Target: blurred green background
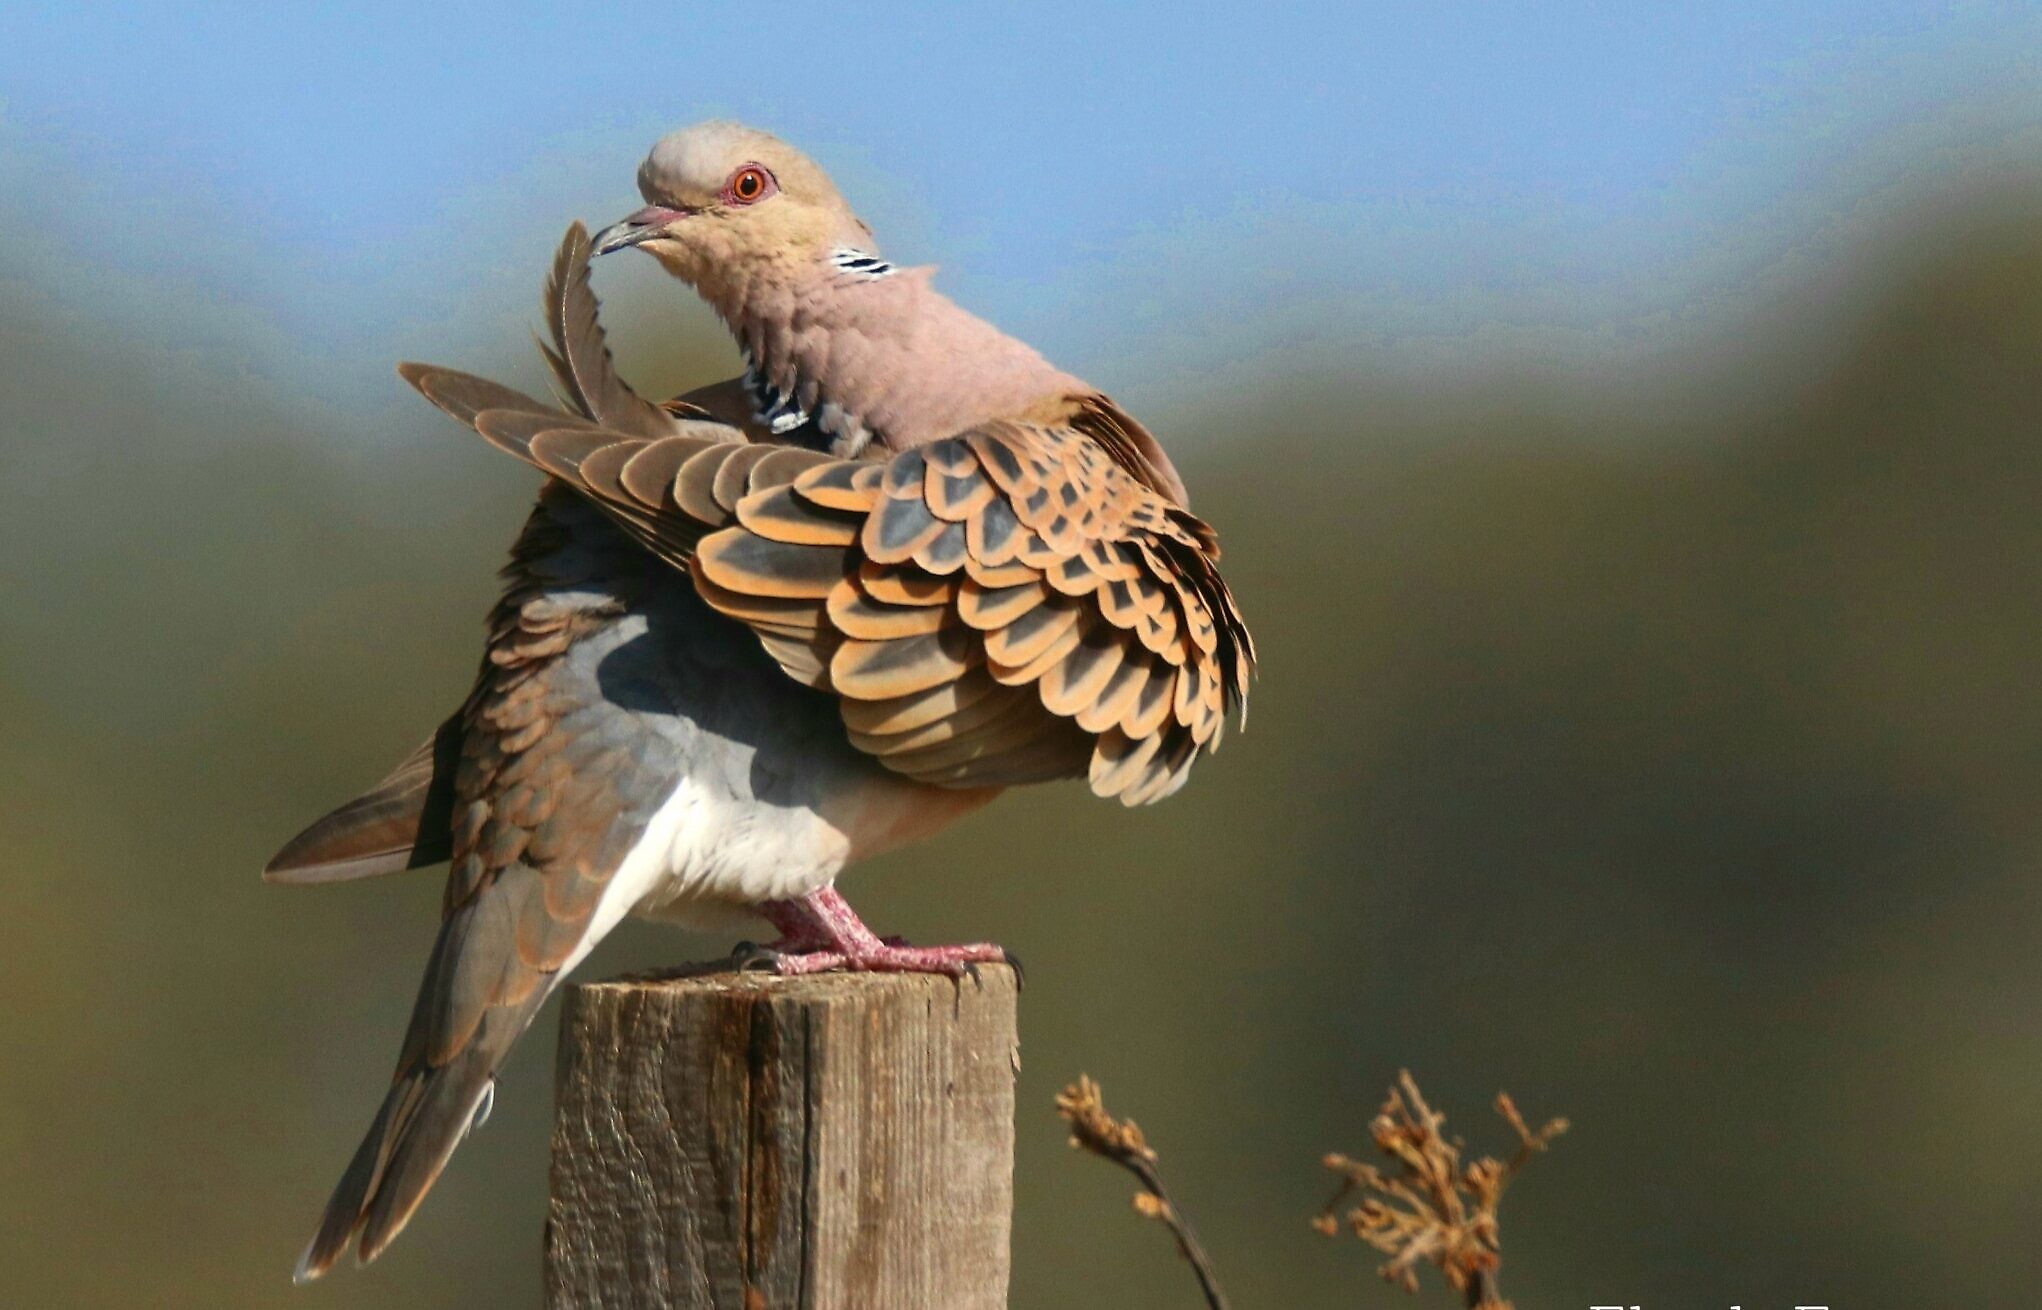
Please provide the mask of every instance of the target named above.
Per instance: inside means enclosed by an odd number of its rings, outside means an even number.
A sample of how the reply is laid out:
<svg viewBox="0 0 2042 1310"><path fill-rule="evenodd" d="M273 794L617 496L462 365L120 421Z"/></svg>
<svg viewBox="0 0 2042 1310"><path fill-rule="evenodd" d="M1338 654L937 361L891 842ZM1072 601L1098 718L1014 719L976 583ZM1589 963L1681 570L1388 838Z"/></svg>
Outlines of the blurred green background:
<svg viewBox="0 0 2042 1310"><path fill-rule="evenodd" d="M1360 1151L1384 1086L1405 1065L1476 1147L1506 1144L1486 1105L1497 1088L1577 1126L1506 1202L1504 1287L1520 1305L2026 1305L2042 1265L2031 1231L2042 1210L2042 878L2042 146L1990 133L1983 154L1899 153L1888 185L1850 194L1787 190L1830 234L1701 278L1628 288L1640 314L1585 322L1515 285L1507 350L1476 328L1410 350L1247 311L1118 347L1143 365L1134 393L1215 524L1265 659L1249 725L1174 803L1129 815L1068 786L1015 795L932 844L852 873L846 886L873 923L923 939L998 938L1026 958L1014 1305L1192 1305L1168 1241L1129 1213L1122 1176L1065 1148L1050 1096L1083 1069L1148 1130L1242 1308L1405 1304L1373 1278L1373 1253L1309 1232L1326 1150ZM0 1301L25 1307L536 1306L554 1011L510 1063L492 1122L465 1147L415 1224L376 1267L293 1292L288 1268L382 1089L437 912L436 872L309 892L264 888L255 870L298 825L378 776L465 692L496 567L534 487L529 477L397 390L327 386L385 363L345 337L290 356L261 353L278 324L178 267L137 288L91 243L59 242L0 205L0 851L10 912L0 930ZM415 352L538 387L541 372L519 341L559 222L543 178L520 183L529 210L459 301L441 281L417 305ZM732 370L734 354L645 269L605 271L626 370L656 391ZM725 944L628 924L587 968L594 975L714 953ZM1257 252L1310 281L1312 248Z"/></svg>

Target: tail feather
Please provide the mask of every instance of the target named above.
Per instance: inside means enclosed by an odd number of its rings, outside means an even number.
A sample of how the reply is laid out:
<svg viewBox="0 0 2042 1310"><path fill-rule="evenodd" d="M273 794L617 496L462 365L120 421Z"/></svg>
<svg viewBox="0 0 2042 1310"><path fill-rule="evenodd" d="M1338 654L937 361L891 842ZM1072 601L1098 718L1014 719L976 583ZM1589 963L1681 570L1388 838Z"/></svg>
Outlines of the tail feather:
<svg viewBox="0 0 2042 1310"><path fill-rule="evenodd" d="M392 1141L392 1124L404 1100L415 1092L415 1086L405 1081L392 1088L332 1194L315 1235L302 1253L294 1271L294 1282L304 1284L323 1276L350 1245L362 1222L362 1210L367 1198L373 1195L382 1175Z"/></svg>
<svg viewBox="0 0 2042 1310"><path fill-rule="evenodd" d="M449 1066L408 1073L394 1086L330 1199L318 1229L300 1258L294 1277L299 1284L320 1278L353 1246L358 1264L373 1261L404 1229L491 1097L495 1070L504 1052L471 1048Z"/></svg>
<svg viewBox="0 0 2042 1310"><path fill-rule="evenodd" d="M437 1070L424 1081L404 1136L395 1142L376 1191L363 1210L357 1257L365 1263L376 1258L407 1224L481 1114L482 1105L491 1098L494 1075L510 1042L504 1041L502 1050L481 1050L479 1042L445 1069Z"/></svg>
<svg viewBox="0 0 2042 1310"><path fill-rule="evenodd" d="M321 1278L353 1246L358 1263L373 1261L405 1227L468 1132L484 1118L493 1099L495 1073L547 997L559 975L548 972L509 1004L489 1004L469 1039L439 1063L433 1063L431 1035L446 1023L449 992L442 982L456 967L449 955L463 948L464 935L458 930L465 906L444 925L420 990L399 1071L376 1116L329 1199L316 1233L302 1254L293 1276L299 1284ZM523 969L513 955L502 972Z"/></svg>
<svg viewBox="0 0 2042 1310"><path fill-rule="evenodd" d="M459 715L451 717L374 788L320 818L287 843L265 866L262 877L269 882L303 885L339 882L439 863L450 857L454 773L460 750Z"/></svg>

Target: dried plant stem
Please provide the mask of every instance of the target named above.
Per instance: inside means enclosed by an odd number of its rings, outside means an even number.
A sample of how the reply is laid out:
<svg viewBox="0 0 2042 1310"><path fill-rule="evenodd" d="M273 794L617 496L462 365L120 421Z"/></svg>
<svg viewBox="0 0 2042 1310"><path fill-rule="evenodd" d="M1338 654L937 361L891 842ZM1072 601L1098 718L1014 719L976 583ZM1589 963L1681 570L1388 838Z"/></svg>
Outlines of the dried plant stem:
<svg viewBox="0 0 2042 1310"><path fill-rule="evenodd" d="M1162 1221L1169 1227L1185 1260L1191 1265L1210 1310L1228 1310L1228 1302L1209 1257L1189 1221L1171 1199L1152 1159L1134 1157L1115 1161L1133 1173L1154 1202L1154 1206L1138 1206L1144 1214Z"/></svg>
<svg viewBox="0 0 2042 1310"><path fill-rule="evenodd" d="M1445 1116L1433 1110L1405 1070L1370 1126L1376 1148L1396 1166L1393 1172L1340 1154L1326 1156L1323 1164L1344 1181L1312 1223L1330 1237L1345 1227L1390 1258L1378 1271L1386 1279L1416 1292L1418 1266L1428 1262L1438 1267L1472 1310L1511 1310L1497 1283L1501 1254L1497 1211L1508 1182L1569 1125L1557 1118L1533 1132L1506 1093L1497 1095L1495 1107L1518 1137L1518 1149L1507 1163L1488 1156L1463 1165L1461 1144L1443 1135ZM1360 1203L1341 1216L1340 1207L1356 1192L1363 1194Z"/></svg>
<svg viewBox="0 0 2042 1310"><path fill-rule="evenodd" d="M1229 1304L1210 1259L1188 1219L1173 1202L1159 1172L1157 1153L1149 1147L1139 1127L1131 1120L1116 1120L1105 1109L1099 1085L1082 1074L1078 1082L1065 1088L1057 1097L1058 1114L1071 1126L1071 1144L1118 1165L1133 1174L1144 1190L1134 1198L1136 1212L1167 1225L1182 1256L1192 1269L1210 1310L1228 1310Z"/></svg>

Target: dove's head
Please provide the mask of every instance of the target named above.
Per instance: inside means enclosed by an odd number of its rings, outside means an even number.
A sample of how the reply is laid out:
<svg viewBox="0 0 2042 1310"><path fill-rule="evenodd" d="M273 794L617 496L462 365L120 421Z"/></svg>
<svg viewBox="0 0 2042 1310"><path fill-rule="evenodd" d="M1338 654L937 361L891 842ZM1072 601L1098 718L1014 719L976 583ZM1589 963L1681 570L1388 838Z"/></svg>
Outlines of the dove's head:
<svg viewBox="0 0 2042 1310"><path fill-rule="evenodd" d="M653 255L676 276L712 295L727 278L747 276L777 264L810 263L843 246L870 246L869 234L824 172L804 155L767 133L729 122L711 121L672 134L658 141L638 171L638 183L648 205L593 237L596 255L637 245Z"/></svg>

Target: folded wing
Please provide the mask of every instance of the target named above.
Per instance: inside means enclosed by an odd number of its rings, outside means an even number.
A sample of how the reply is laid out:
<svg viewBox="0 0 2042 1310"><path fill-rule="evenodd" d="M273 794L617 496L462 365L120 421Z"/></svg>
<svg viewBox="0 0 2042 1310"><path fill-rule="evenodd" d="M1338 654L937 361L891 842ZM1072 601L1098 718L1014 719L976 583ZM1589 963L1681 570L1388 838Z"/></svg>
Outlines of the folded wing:
<svg viewBox="0 0 2042 1310"><path fill-rule="evenodd" d="M468 374L414 364L399 370L429 399L498 446L582 492L650 550L688 572L709 605L749 626L792 679L837 694L851 742L896 772L935 785L984 788L1086 774L1095 792L1135 805L1165 797L1182 785L1196 756L1218 746L1226 713L1245 698L1254 663L1253 643L1217 566L1217 539L1204 523L1126 470L1086 428L1087 400L1073 400L1070 421L996 421L885 459L839 459L812 450L747 441L731 426L659 412L655 421L615 395L586 283L586 238L570 231L553 284L577 289L589 308L555 318L557 372L580 414L569 414Z"/></svg>

